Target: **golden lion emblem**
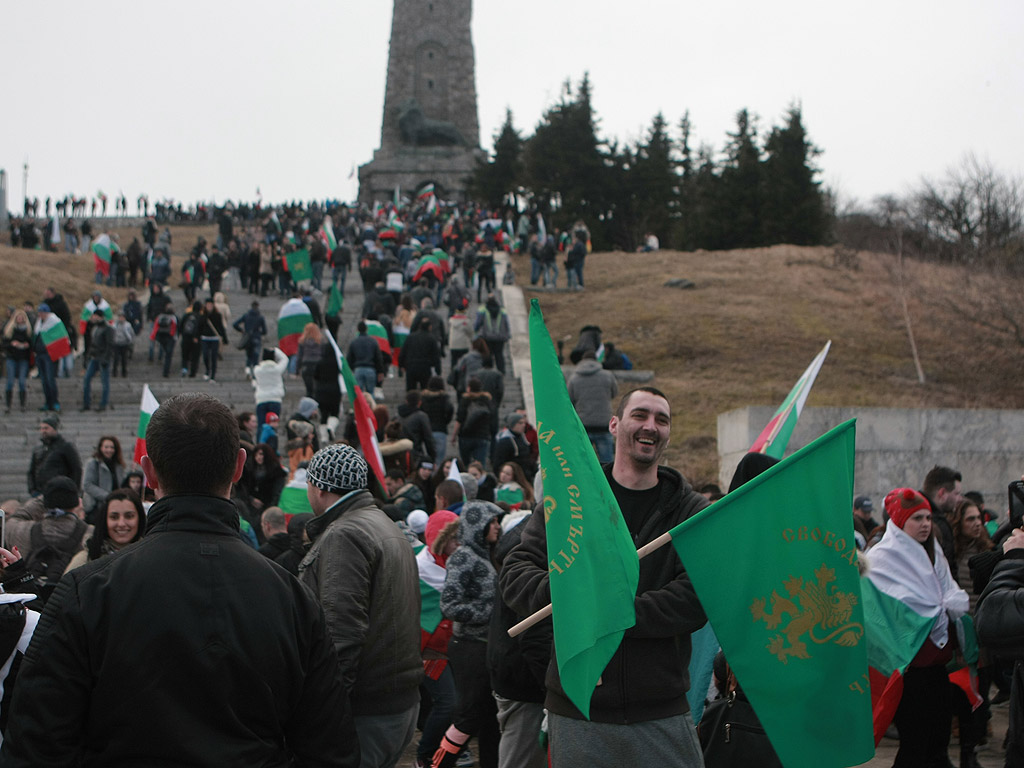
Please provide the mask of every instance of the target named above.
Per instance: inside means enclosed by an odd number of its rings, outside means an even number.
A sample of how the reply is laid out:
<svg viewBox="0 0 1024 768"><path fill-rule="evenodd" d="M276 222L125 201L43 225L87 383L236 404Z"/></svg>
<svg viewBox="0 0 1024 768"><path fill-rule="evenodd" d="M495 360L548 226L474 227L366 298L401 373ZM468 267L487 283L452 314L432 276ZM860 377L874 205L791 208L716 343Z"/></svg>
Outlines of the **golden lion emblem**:
<svg viewBox="0 0 1024 768"><path fill-rule="evenodd" d="M771 613L765 613L766 600L762 598L755 599L750 607L754 622L763 620L769 629L777 629L786 613L791 619L769 643L765 648L786 665L789 656L804 659L810 658L806 644L801 638L806 632L814 644L825 644L831 642L844 647L856 646L864 632L862 624L850 621L853 608L857 603L857 594L840 591L835 584L835 571L824 564L814 572L817 581L804 584L804 578L791 577L783 583L789 598L782 597L774 589L771 595ZM827 635L820 637L815 632L819 630Z"/></svg>

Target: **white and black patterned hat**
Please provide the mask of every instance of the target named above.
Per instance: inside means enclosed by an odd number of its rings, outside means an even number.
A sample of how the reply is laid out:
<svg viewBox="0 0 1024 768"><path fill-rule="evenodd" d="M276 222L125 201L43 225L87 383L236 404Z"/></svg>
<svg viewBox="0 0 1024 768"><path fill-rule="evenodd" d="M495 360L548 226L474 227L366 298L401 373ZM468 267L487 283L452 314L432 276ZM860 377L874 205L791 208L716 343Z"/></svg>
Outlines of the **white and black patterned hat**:
<svg viewBox="0 0 1024 768"><path fill-rule="evenodd" d="M315 454L310 461L307 470L307 481L326 492L342 494L355 490L367 489L367 476L368 468L365 461L353 447L342 444L335 444L322 449Z"/></svg>

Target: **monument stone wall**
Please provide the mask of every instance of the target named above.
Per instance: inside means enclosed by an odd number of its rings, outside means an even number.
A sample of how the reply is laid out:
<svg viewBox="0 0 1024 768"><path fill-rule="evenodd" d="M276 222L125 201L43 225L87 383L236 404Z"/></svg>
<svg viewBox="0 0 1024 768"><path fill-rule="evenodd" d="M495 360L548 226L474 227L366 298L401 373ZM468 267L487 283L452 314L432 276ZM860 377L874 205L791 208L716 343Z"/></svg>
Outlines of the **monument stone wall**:
<svg viewBox="0 0 1024 768"><path fill-rule="evenodd" d="M1024 469L1024 410L841 408L806 408L801 415L788 446L787 455L809 443L832 428L852 418L857 419L854 494L871 496L878 510L886 493L897 487L921 488L926 472L937 464L951 467L963 473L963 490L981 490L988 506L1002 516L1007 506L1007 483L1020 479ZM720 459L720 485L726 490L739 461L774 414L774 407L747 407L718 415L718 448Z"/></svg>
<svg viewBox="0 0 1024 768"><path fill-rule="evenodd" d="M479 146L479 128L475 79L475 55L471 34L472 0L394 0L393 15L380 145L370 162L359 168L359 200L365 202L391 198L396 187L410 197L427 183L434 183L438 196L453 200L465 200L468 181L479 159L486 157Z"/></svg>

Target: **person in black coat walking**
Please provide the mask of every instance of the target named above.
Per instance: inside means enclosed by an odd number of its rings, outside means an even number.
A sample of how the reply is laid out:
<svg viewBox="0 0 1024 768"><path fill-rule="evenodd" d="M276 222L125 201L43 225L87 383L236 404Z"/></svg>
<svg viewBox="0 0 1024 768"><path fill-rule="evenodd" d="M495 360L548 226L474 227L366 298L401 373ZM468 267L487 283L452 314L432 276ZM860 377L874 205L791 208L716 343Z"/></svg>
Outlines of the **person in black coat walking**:
<svg viewBox="0 0 1024 768"><path fill-rule="evenodd" d="M441 375L441 363L440 348L432 333L430 319L423 319L416 331L412 332L404 342L399 355L399 367L405 370L406 390L423 389L428 385L432 372Z"/></svg>

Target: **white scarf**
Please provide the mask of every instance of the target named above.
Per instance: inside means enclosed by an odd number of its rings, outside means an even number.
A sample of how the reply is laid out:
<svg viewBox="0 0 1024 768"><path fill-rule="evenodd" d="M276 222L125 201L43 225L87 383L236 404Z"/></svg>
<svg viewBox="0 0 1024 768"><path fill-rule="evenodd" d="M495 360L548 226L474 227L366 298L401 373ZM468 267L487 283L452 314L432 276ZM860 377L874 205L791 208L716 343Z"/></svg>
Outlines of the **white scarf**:
<svg viewBox="0 0 1024 768"><path fill-rule="evenodd" d="M928 638L939 648L944 648L948 641L949 619L956 619L965 614L969 607L968 595L952 578L948 564L940 547L934 546L935 562L931 562L923 545L890 521L880 542L868 551L869 569L867 576L880 591L903 603L917 614L936 618Z"/></svg>

